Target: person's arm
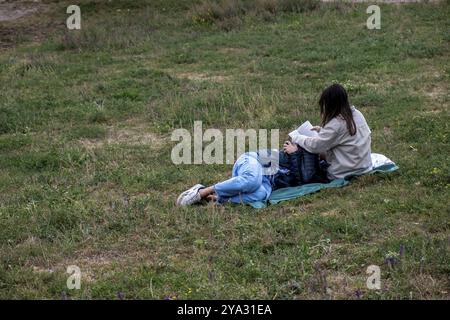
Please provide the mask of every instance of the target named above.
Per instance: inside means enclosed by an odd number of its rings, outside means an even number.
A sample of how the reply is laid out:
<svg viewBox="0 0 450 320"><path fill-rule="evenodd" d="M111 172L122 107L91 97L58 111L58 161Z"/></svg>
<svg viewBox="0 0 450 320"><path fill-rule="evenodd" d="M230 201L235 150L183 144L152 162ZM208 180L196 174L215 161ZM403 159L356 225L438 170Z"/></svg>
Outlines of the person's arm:
<svg viewBox="0 0 450 320"><path fill-rule="evenodd" d="M326 127L321 128L319 132L317 137L311 137L305 136L300 134L296 131L290 133L290 138L291 136L293 142L296 143L303 148L312 153L319 154L324 153L329 150L336 146L339 142L338 141L339 133L334 129L328 126L324 126Z"/></svg>

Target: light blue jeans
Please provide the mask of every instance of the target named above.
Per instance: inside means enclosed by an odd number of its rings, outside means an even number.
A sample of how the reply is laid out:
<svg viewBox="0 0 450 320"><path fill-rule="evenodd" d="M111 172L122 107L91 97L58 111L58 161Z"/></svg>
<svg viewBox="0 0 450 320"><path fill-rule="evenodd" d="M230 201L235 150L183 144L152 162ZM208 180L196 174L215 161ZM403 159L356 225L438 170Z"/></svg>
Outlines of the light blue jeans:
<svg viewBox="0 0 450 320"><path fill-rule="evenodd" d="M228 202L237 203L248 203L267 200L273 190L269 178L263 174L263 168L261 164L258 160L258 155L254 152L249 152L240 156L233 166L232 174L232 178L214 185L214 188L220 203Z"/></svg>

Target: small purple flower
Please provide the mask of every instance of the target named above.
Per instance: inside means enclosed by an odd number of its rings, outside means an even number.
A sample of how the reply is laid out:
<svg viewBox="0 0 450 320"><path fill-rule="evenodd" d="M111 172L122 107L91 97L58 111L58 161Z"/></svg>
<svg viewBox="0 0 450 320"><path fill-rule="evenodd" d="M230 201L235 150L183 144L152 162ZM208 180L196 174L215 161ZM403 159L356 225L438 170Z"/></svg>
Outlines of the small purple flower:
<svg viewBox="0 0 450 320"><path fill-rule="evenodd" d="M120 300L124 300L125 298L125 296L123 292L119 291L117 294L118 299Z"/></svg>
<svg viewBox="0 0 450 320"><path fill-rule="evenodd" d="M397 262L397 259L394 257L389 257L385 259L385 263L391 268L393 268L395 264L396 266Z"/></svg>
<svg viewBox="0 0 450 320"><path fill-rule="evenodd" d="M359 287L355 292L355 295L357 299L360 299L361 297L362 292L361 291Z"/></svg>
<svg viewBox="0 0 450 320"><path fill-rule="evenodd" d="M65 291L62 291L61 294L61 300L69 300Z"/></svg>

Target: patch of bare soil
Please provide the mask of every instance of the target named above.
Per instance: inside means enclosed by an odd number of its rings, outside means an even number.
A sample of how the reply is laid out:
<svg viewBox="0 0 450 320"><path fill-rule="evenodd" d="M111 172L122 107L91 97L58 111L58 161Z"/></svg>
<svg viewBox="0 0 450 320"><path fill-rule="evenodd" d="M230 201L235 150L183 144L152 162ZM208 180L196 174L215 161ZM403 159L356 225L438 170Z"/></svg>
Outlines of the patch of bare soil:
<svg viewBox="0 0 450 320"><path fill-rule="evenodd" d="M45 4L40 0L18 0L14 1L8 0L0 0L0 49L14 47L20 43L25 41L38 42L43 40L57 28L64 24L64 20L51 18L48 14L54 9L49 4Z"/></svg>
<svg viewBox="0 0 450 320"><path fill-rule="evenodd" d="M231 77L230 76L220 75L209 75L201 73L193 72L186 72L182 73L178 73L174 76L181 79L188 79L194 81L207 81L221 83L226 82L226 81L231 79Z"/></svg>
<svg viewBox="0 0 450 320"><path fill-rule="evenodd" d="M33 13L36 12L41 4L39 1L27 2L18 1L10 2L0 1L0 22L6 21L10 21L15 20Z"/></svg>

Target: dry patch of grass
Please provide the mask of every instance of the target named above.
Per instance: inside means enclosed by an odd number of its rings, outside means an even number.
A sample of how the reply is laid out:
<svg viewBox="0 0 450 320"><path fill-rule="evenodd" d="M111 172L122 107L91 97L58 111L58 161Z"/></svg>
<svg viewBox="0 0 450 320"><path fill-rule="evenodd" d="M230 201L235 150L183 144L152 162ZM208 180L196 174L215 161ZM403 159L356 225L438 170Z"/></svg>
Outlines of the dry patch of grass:
<svg viewBox="0 0 450 320"><path fill-rule="evenodd" d="M193 72L179 72L181 73L176 73L173 75L177 78L182 79L187 79L193 81L206 81L219 83L223 83L228 81L232 79L232 77L231 76L223 75L210 75L205 73Z"/></svg>
<svg viewBox="0 0 450 320"><path fill-rule="evenodd" d="M322 216L338 216L340 212L340 210L338 209L331 209L333 210L329 210L321 213Z"/></svg>
<svg viewBox="0 0 450 320"><path fill-rule="evenodd" d="M447 87L443 85L441 86L435 85L433 86L424 92L426 96L430 97L430 98L438 100L443 98L445 97L449 97L449 92Z"/></svg>
<svg viewBox="0 0 450 320"><path fill-rule="evenodd" d="M445 297L445 299L450 299L450 280L443 278L438 279L428 274L418 274L410 280L410 285L416 289L415 295L410 294L410 298L415 299L434 299L434 297L439 296Z"/></svg>
<svg viewBox="0 0 450 320"><path fill-rule="evenodd" d="M232 47L222 47L224 48L219 48L216 50L220 53L227 54L240 55L244 54L248 54L250 50L246 48Z"/></svg>
<svg viewBox="0 0 450 320"><path fill-rule="evenodd" d="M150 132L146 128L142 126L136 127L119 129L115 127L108 128L108 131L105 139L80 139L79 143L87 149L89 150L102 147L106 145L113 144L122 144L126 145L135 146L144 145L149 146L155 149L159 149L163 144L166 140L162 137L154 133Z"/></svg>
<svg viewBox="0 0 450 320"><path fill-rule="evenodd" d="M355 277L338 271L334 271L326 276L327 282L327 293L331 299L349 299L356 298L356 291L360 288L365 284L365 280L363 276Z"/></svg>

